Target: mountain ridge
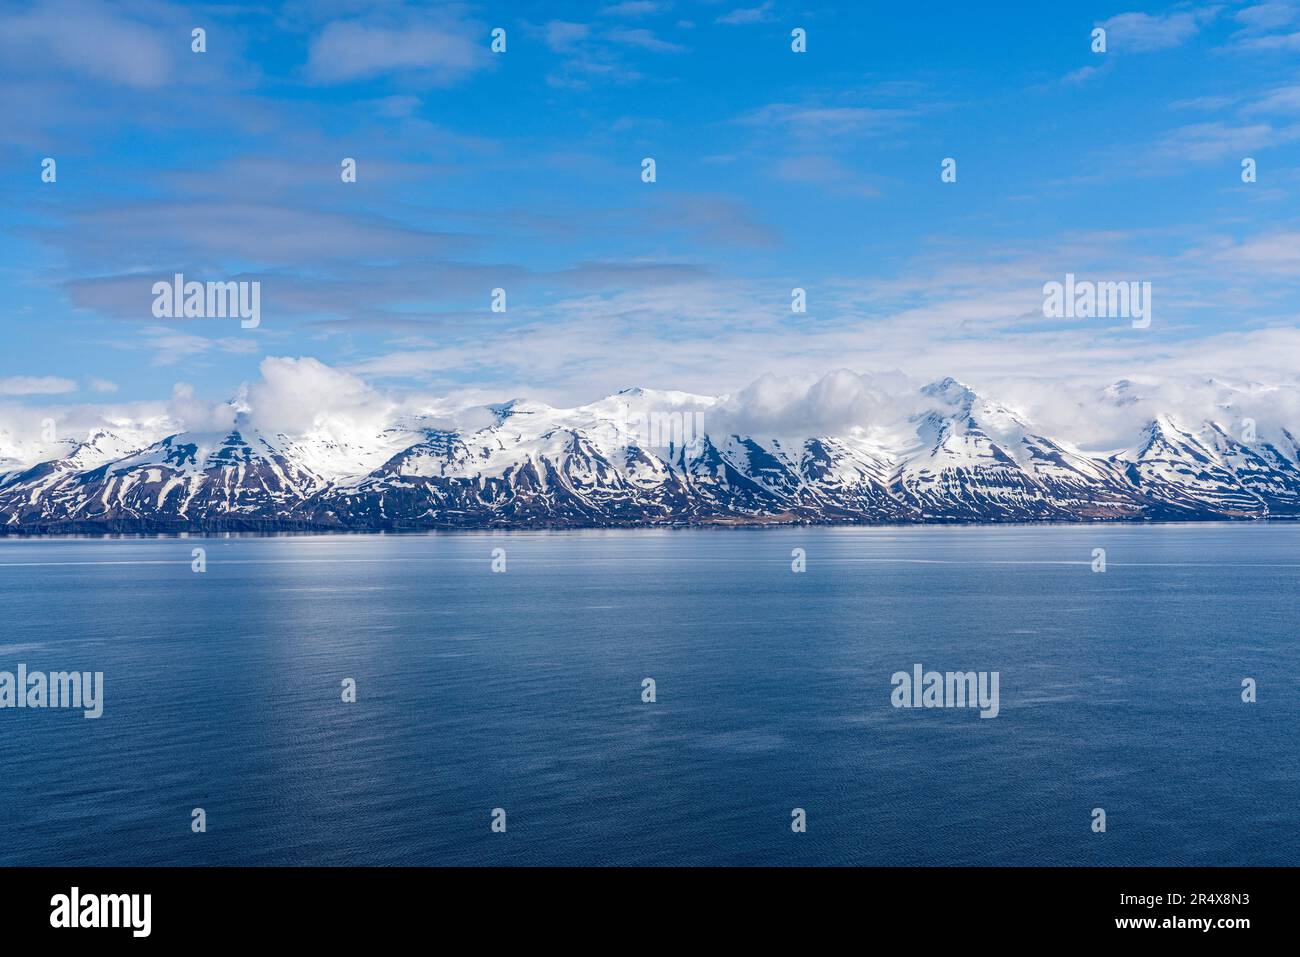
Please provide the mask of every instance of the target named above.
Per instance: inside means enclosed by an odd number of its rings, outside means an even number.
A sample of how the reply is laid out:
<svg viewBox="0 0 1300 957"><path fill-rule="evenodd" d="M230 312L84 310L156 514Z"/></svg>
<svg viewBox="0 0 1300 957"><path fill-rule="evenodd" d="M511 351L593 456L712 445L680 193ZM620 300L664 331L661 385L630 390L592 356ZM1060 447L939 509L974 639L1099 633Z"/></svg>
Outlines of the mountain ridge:
<svg viewBox="0 0 1300 957"><path fill-rule="evenodd" d="M567 410L520 398L488 406L462 424L431 414L403 415L368 433L337 435L321 427L296 436L261 429L241 410L228 430L176 432L137 448L140 440L101 428L57 458L0 474L0 534L255 531L369 531L437 529L771 524L883 524L1000 522L1300 519L1300 443L1284 425L1238 437L1224 421L1185 422L1165 413L1155 414L1131 445L1113 453L1087 453L1063 438L1044 435L1024 416L947 377L918 390L927 407L907 417L901 432L861 427L796 435L743 430L715 413L725 405L716 397L633 388ZM1128 402L1128 383L1116 383L1104 395Z"/></svg>

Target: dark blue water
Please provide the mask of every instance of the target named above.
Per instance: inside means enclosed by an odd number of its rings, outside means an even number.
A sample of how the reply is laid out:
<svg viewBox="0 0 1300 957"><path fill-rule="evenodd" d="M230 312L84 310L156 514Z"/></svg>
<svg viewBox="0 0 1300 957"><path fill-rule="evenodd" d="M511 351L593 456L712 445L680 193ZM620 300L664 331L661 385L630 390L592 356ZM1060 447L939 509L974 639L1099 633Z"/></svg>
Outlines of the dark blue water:
<svg viewBox="0 0 1300 957"><path fill-rule="evenodd" d="M104 671L104 717L57 710L0 710L0 864L1300 864L1300 645L1296 615L1300 526L1203 526L726 530L142 540L0 540L0 669ZM971 709L900 710L890 706L891 674L919 662L932 669L999 671L1001 715L986 721ZM1258 680L1259 703L1241 702L1241 678ZM791 833L791 808L807 809L808 833ZM207 548L208 572L191 572L190 549ZM507 833L489 831L492 808L507 809ZM193 807L206 809L208 833L190 833ZM506 548L508 572L491 573L491 549ZM641 703L641 680L656 678L658 702ZM790 572L793 547L807 550L807 573ZM1089 569L1094 547L1108 550L1105 574ZM340 682L357 679L357 703L342 702ZM1107 833L1091 832L1092 808L1107 812Z"/></svg>

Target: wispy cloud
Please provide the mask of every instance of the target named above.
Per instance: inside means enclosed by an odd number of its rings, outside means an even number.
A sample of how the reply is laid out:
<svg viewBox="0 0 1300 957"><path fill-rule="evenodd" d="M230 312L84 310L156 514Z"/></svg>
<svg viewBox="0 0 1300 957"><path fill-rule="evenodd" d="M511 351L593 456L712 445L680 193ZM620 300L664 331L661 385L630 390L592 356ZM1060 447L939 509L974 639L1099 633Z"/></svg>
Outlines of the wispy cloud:
<svg viewBox="0 0 1300 957"><path fill-rule="evenodd" d="M1217 122L1207 122L1186 125L1169 131L1158 140L1152 152L1152 158L1157 161L1182 162L1212 162L1234 158L1238 159L1260 149L1286 144L1300 139L1300 123L1280 127L1266 123L1232 124Z"/></svg>
<svg viewBox="0 0 1300 957"><path fill-rule="evenodd" d="M1233 17L1239 28L1230 39L1227 49L1237 52L1258 52L1263 53L1285 51L1300 48L1300 32L1285 29L1295 26L1300 17L1300 6L1289 0L1285 2L1266 2L1246 6L1234 12Z"/></svg>
<svg viewBox="0 0 1300 957"><path fill-rule="evenodd" d="M1213 20L1221 10L1217 5L1188 11L1157 15L1138 12L1123 13L1100 22L1100 26L1107 30L1107 52L1148 52L1170 49L1181 45L1199 33L1202 28Z"/></svg>
<svg viewBox="0 0 1300 957"><path fill-rule="evenodd" d="M77 391L76 381L54 376L13 376L0 379L0 395L12 396L55 395Z"/></svg>
<svg viewBox="0 0 1300 957"><path fill-rule="evenodd" d="M1278 86L1267 91L1258 99L1245 104L1242 108L1243 114L1300 114L1300 85Z"/></svg>
<svg viewBox="0 0 1300 957"><path fill-rule="evenodd" d="M259 343L252 338L235 336L209 337L183 331L178 327L153 326L143 330L140 338L131 343L131 347L140 347L152 353L151 363L156 366L171 366L184 362L190 362L202 356L214 354L233 354L254 355L261 349Z"/></svg>
<svg viewBox="0 0 1300 957"><path fill-rule="evenodd" d="M1246 52L1285 53L1300 50L1300 32L1294 32L1283 34L1273 34L1262 36L1242 38L1231 44L1230 49Z"/></svg>
<svg viewBox="0 0 1300 957"><path fill-rule="evenodd" d="M188 46L188 32L170 35L153 17L133 18L118 8L89 0L54 0L20 12L11 10L0 13L0 58L14 65L26 63L36 66L56 65L59 69L109 83L140 88L154 88L168 82L173 76L177 54Z"/></svg>
<svg viewBox="0 0 1300 957"><path fill-rule="evenodd" d="M652 31L642 28L633 29L613 29L605 32L604 36L615 42L636 47L658 53L680 53L685 52L687 48L683 45L664 40L655 35Z"/></svg>
<svg viewBox="0 0 1300 957"><path fill-rule="evenodd" d="M745 25L768 22L774 19L774 5L773 0L767 0L759 6L735 8L715 18L717 23L727 25Z"/></svg>
<svg viewBox="0 0 1300 957"><path fill-rule="evenodd" d="M755 127L779 130L812 142L833 138L841 138L884 134L897 127L899 123L913 114L910 110L898 108L879 108L860 106L840 106L817 104L771 103L741 116L737 122Z"/></svg>
<svg viewBox="0 0 1300 957"><path fill-rule="evenodd" d="M1233 18L1246 32L1257 33L1278 29L1294 22L1300 14L1300 10L1293 2L1267 2L1247 6L1233 12Z"/></svg>
<svg viewBox="0 0 1300 957"><path fill-rule="evenodd" d="M822 154L804 153L777 158L771 167L775 178L790 182L814 184L830 187L838 191L865 197L875 197L881 194L880 188L864 180L864 176L836 158Z"/></svg>
<svg viewBox="0 0 1300 957"><path fill-rule="evenodd" d="M662 0L624 0L624 2L615 3L601 8L599 12L601 16L616 17L639 18L657 15L668 12L674 5L670 2L662 2Z"/></svg>
<svg viewBox="0 0 1300 957"><path fill-rule="evenodd" d="M553 20L546 23L543 28L543 34L547 45L553 52L566 53L576 50L582 42L587 39L590 34L591 30L587 24L575 22L558 20Z"/></svg>
<svg viewBox="0 0 1300 957"><path fill-rule="evenodd" d="M310 79L324 83L347 83L397 73L414 82L448 86L489 64L489 55L479 37L471 38L469 27L459 24L386 26L355 21L329 23L312 41L305 72Z"/></svg>

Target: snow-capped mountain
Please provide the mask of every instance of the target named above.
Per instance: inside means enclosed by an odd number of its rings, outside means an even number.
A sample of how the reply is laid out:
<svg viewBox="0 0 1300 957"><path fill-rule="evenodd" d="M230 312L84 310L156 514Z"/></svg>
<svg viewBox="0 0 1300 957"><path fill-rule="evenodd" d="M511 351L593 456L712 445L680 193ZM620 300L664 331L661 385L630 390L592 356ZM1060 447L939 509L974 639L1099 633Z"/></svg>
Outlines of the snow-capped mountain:
<svg viewBox="0 0 1300 957"><path fill-rule="evenodd" d="M179 432L146 443L138 433L97 430L56 458L0 474L0 531L11 533L571 527L655 524L993 522L1300 518L1300 444L1285 423L1242 424L1227 400L1218 418L1192 422L1157 414L1129 447L1117 452L1085 452L1064 438L1045 435L1027 417L948 378L920 389L916 412L895 428L864 421L830 434L748 434L737 427L727 398L632 389L568 410L523 400L477 408L464 415L406 414L369 431L323 426L296 436L259 431L244 411L226 433ZM1123 407L1138 401L1129 382L1106 389L1098 399Z"/></svg>

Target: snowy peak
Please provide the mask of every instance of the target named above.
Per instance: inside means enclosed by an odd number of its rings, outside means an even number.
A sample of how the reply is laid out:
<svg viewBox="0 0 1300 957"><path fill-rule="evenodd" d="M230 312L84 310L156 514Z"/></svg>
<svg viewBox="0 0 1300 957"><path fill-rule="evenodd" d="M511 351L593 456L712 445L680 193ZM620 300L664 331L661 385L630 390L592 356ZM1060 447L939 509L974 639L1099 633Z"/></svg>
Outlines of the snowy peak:
<svg viewBox="0 0 1300 957"><path fill-rule="evenodd" d="M952 423L981 432L985 432L1011 442L1019 441L1023 430L1028 428L1028 423L1020 414L996 402L981 396L968 386L957 380L949 377L922 387L921 394L938 401L938 407L926 414L931 418L931 428L938 428L944 423Z"/></svg>
<svg viewBox="0 0 1300 957"><path fill-rule="evenodd" d="M516 398L504 403L489 405L488 409L494 413L501 423L515 416L544 415L553 411L551 407L542 403L520 398Z"/></svg>
<svg viewBox="0 0 1300 957"><path fill-rule="evenodd" d="M948 405L970 411L971 406L978 398L977 394L968 386L956 379L951 377L945 378L928 384L920 390L922 394L938 399Z"/></svg>
<svg viewBox="0 0 1300 957"><path fill-rule="evenodd" d="M100 428L35 467L0 473L0 528L8 532L455 528L806 522L984 522L1300 518L1300 446L1287 422L1257 423L1238 412L1235 396L1225 393L1224 415L1198 422L1158 413L1122 453L1090 454L1031 425L1028 418L951 377L925 385L914 398L925 408L905 428L855 417L842 432L786 429L780 436L749 434L738 425L732 400L668 390L625 389L583 406L560 408L520 398L494 405L466 407L450 399L418 413L379 415L370 424L319 422L302 434L264 433L246 411L224 432L176 432L156 441L129 429ZM1149 400L1123 379L1103 394L1120 405Z"/></svg>

